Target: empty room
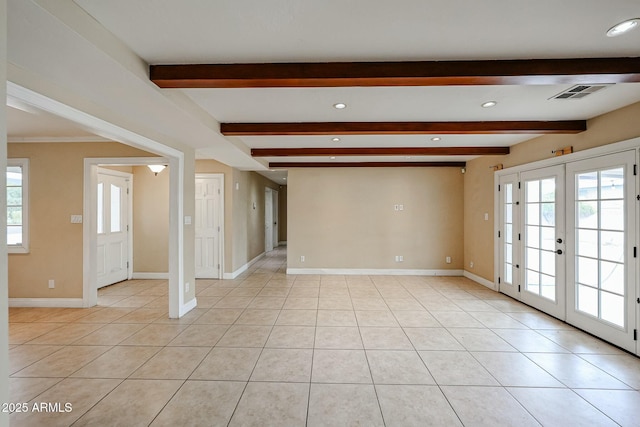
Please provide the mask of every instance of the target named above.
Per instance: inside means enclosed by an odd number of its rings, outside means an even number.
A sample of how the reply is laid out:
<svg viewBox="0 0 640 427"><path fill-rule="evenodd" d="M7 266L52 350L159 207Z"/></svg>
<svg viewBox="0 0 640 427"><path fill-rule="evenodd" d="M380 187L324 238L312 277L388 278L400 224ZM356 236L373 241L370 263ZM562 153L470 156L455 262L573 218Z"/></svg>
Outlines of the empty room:
<svg viewBox="0 0 640 427"><path fill-rule="evenodd" d="M0 0L0 74L6 106L0 113L0 144L5 174L2 229L8 236L0 255L0 426L140 425L291 426L385 426L638 425L634 412L640 404L640 207L640 4L629 0L602 2L489 0L478 4L457 0L343 1Z"/></svg>

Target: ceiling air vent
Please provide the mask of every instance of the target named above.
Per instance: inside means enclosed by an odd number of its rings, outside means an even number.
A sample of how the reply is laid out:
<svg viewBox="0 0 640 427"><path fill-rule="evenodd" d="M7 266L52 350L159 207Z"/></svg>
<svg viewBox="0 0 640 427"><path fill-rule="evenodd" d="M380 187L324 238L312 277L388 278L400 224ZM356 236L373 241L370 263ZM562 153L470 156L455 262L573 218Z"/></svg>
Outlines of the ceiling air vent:
<svg viewBox="0 0 640 427"><path fill-rule="evenodd" d="M580 99L585 97L600 90L612 85L613 84L583 84L579 85L576 85L548 99Z"/></svg>

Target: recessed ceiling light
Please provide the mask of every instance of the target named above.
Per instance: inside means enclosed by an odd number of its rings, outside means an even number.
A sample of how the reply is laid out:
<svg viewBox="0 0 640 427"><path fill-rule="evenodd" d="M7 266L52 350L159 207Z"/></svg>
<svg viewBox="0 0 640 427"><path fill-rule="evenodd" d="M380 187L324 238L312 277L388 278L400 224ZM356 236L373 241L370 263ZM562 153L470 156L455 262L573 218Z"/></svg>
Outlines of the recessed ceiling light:
<svg viewBox="0 0 640 427"><path fill-rule="evenodd" d="M405 159L411 159L411 156L406 156Z"/></svg>
<svg viewBox="0 0 640 427"><path fill-rule="evenodd" d="M480 105L484 108L489 108L494 106L498 104L497 103L496 101L487 101Z"/></svg>
<svg viewBox="0 0 640 427"><path fill-rule="evenodd" d="M344 103L337 103L332 106L337 109L342 109L346 108L346 104Z"/></svg>
<svg viewBox="0 0 640 427"><path fill-rule="evenodd" d="M441 140L441 138L439 137L432 137L431 140L432 141L436 142Z"/></svg>
<svg viewBox="0 0 640 427"><path fill-rule="evenodd" d="M640 18L633 18L619 23L608 30L606 34L609 37L615 37L623 34L631 30L636 27L640 24Z"/></svg>
<svg viewBox="0 0 640 427"><path fill-rule="evenodd" d="M340 138L336 137L335 137L331 139L333 140L331 141L336 142L340 142Z"/></svg>
<svg viewBox="0 0 640 427"><path fill-rule="evenodd" d="M337 158L333 156L329 158L332 160L335 160Z"/></svg>

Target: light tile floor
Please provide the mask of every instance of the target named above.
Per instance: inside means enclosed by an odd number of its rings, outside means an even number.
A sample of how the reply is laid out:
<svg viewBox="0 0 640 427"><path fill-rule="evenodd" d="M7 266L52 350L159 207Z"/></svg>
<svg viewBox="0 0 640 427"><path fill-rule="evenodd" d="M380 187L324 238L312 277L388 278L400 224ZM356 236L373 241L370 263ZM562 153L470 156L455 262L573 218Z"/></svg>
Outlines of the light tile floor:
<svg viewBox="0 0 640 427"><path fill-rule="evenodd" d="M198 307L179 320L168 319L166 281L130 281L99 290L99 306L89 309L37 309L15 308L10 310L10 383L12 403L26 402L30 412L11 414L12 426L154 425L309 426L385 425L390 426L614 425L637 426L640 401L640 359L537 311L464 278L395 276L286 276L285 271L286 251L278 248L235 281L198 280L196 284ZM36 402L72 403L71 412L31 412Z"/></svg>

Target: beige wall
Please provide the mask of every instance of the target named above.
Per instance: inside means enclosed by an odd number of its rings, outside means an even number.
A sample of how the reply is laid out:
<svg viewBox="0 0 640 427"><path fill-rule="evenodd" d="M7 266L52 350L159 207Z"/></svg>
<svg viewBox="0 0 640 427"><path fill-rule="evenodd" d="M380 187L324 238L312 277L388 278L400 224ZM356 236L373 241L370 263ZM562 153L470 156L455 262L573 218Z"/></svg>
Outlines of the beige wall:
<svg viewBox="0 0 640 427"><path fill-rule="evenodd" d="M280 186L278 195L279 199L278 203L279 203L278 219L279 225L278 234L279 232L279 242L287 242L287 186Z"/></svg>
<svg viewBox="0 0 640 427"><path fill-rule="evenodd" d="M6 245L2 245L0 249L0 402L9 402L9 371L8 348L8 311L7 260ZM0 99L6 100L6 62L7 46L7 18L6 0L0 0ZM7 146L6 141L7 130L6 123L6 107L0 111L0 168L6 169L6 150ZM0 426L9 426L9 413L0 413ZM0 234L6 235L6 213L4 213L0 222L4 225L0 225ZM0 202L0 211L6 212L6 208L5 201ZM1 186L1 191L5 191L6 183ZM6 200L3 196L1 200Z"/></svg>
<svg viewBox="0 0 640 427"><path fill-rule="evenodd" d="M30 252L26 254L9 254L9 296L13 298L82 298L83 248L82 224L70 224L70 215L83 213L83 191L84 157L150 157L150 154L115 142L107 143L8 144L8 154L9 158L29 158L29 208ZM56 289L48 289L48 279L55 279Z"/></svg>
<svg viewBox="0 0 640 427"><path fill-rule="evenodd" d="M349 168L323 169L293 169L288 172L288 267L295 268L427 269L461 269L463 264L463 176L459 168ZM404 211L394 211L394 204L404 204ZM395 255L403 255L404 263L395 262ZM445 264L445 256L452 256L452 264ZM306 259L305 263L300 261L302 254Z"/></svg>
<svg viewBox="0 0 640 427"><path fill-rule="evenodd" d="M233 221L232 272L239 269L265 251L265 213L264 209L265 201L265 188L269 187L278 191L279 186L265 177L254 172L234 170L232 175L233 181L232 211Z"/></svg>
<svg viewBox="0 0 640 427"><path fill-rule="evenodd" d="M554 157L550 151L568 146L573 146L574 152L625 140L640 136L640 103L634 104L589 120L587 124L587 131L572 135L547 135L512 146L510 155L478 158L467 163L467 172L464 179L465 211L464 225L465 239L464 262L466 270L493 282L494 270L494 259L493 255L494 235L493 227L494 221L493 203L494 193L494 172L488 167L501 162L505 168ZM480 219L484 212L488 212L491 219L487 222ZM474 261L474 269L469 267L471 261Z"/></svg>
<svg viewBox="0 0 640 427"><path fill-rule="evenodd" d="M156 176L147 166L136 166L132 168L133 175L133 263L134 273L167 273L169 268L168 252L169 228L169 185L170 169L166 168Z"/></svg>

